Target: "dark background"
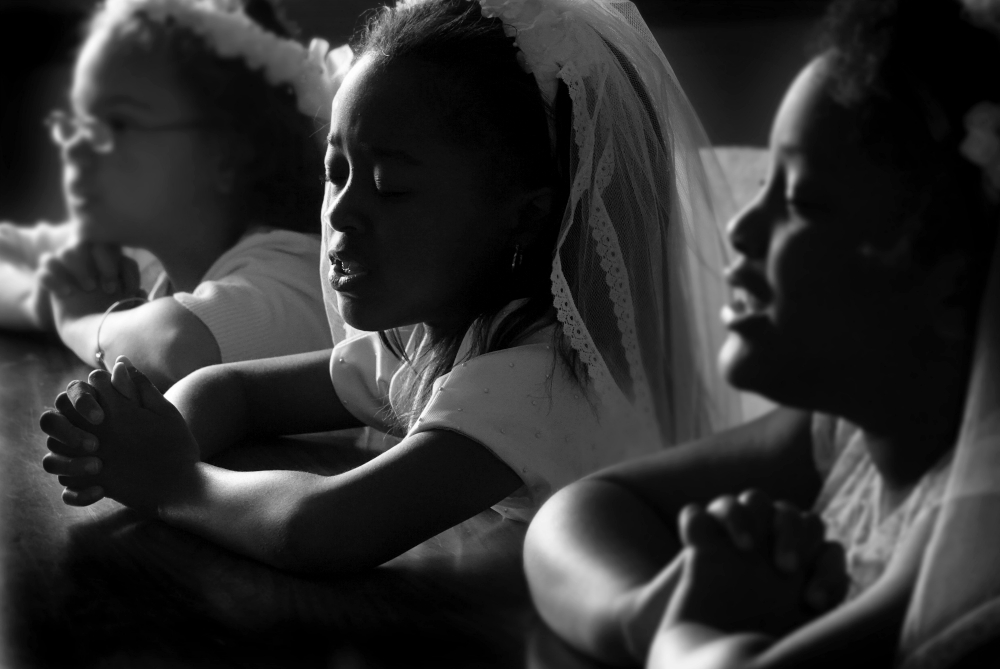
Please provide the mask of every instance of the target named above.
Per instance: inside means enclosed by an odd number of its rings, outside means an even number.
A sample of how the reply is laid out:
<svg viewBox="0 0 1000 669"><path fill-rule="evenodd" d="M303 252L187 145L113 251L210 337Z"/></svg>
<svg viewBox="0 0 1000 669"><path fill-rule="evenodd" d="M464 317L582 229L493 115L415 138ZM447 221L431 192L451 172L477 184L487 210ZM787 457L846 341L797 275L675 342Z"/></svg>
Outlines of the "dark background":
<svg viewBox="0 0 1000 669"><path fill-rule="evenodd" d="M635 0L700 115L713 144L765 146L771 118L787 84L809 56L826 0ZM48 110L64 105L81 22L94 4L94 0L0 0L0 219L26 223L42 220L60 220L65 215L59 185L58 157L41 122ZM336 44L347 40L365 10L380 4L379 0L283 0L284 12L301 27L303 36L321 35Z"/></svg>

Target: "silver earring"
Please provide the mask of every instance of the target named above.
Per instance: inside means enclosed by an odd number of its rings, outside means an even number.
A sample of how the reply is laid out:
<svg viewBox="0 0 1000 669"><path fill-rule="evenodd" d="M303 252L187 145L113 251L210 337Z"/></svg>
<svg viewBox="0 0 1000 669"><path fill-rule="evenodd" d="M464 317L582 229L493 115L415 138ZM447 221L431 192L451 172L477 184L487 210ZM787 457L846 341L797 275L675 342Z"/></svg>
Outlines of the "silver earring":
<svg viewBox="0 0 1000 669"><path fill-rule="evenodd" d="M511 264L511 271L516 272L518 268L519 268L523 261L523 255L520 244L515 244L515 246Z"/></svg>

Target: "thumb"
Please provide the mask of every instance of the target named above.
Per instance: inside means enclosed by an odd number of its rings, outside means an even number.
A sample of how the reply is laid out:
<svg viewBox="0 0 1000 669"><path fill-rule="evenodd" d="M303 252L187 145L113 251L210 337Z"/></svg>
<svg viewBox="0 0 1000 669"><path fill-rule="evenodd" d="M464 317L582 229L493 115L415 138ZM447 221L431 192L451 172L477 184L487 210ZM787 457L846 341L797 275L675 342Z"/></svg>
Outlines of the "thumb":
<svg viewBox="0 0 1000 669"><path fill-rule="evenodd" d="M709 512L699 505L695 504L690 504L682 509L679 520L679 533L683 544L687 547L704 550L714 548L728 541L724 531L716 520Z"/></svg>
<svg viewBox="0 0 1000 669"><path fill-rule="evenodd" d="M137 391L138 395L143 407L159 415L166 415L176 412L176 408L163 395L153 384L144 373L128 363L127 370L130 378Z"/></svg>
<svg viewBox="0 0 1000 669"><path fill-rule="evenodd" d="M119 356L116 361L112 369L111 376L112 385L116 390L131 401L135 402L140 400L137 390L131 377L127 371L127 367L132 365L126 356Z"/></svg>

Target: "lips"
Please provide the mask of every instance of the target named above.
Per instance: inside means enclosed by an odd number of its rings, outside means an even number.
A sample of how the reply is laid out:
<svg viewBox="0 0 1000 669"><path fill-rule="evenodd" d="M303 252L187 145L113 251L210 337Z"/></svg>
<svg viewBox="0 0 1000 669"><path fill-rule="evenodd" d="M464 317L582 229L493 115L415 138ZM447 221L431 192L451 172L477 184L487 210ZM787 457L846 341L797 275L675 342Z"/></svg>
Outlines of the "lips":
<svg viewBox="0 0 1000 669"><path fill-rule="evenodd" d="M338 291L347 291L357 286L369 273L368 267L361 262L351 257L343 251L332 251L329 256L331 268L329 280L333 288Z"/></svg>
<svg viewBox="0 0 1000 669"><path fill-rule="evenodd" d="M773 294L765 278L758 273L744 257L731 267L726 271L726 278L733 289L730 303L724 306L721 313L721 318L726 328L737 329L742 325L756 319L764 318Z"/></svg>

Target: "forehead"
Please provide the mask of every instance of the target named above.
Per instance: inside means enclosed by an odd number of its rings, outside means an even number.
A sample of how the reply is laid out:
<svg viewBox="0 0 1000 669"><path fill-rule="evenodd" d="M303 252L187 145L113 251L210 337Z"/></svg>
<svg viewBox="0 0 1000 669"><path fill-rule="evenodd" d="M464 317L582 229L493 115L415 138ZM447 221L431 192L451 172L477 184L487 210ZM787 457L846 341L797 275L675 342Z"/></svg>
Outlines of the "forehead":
<svg viewBox="0 0 1000 669"><path fill-rule="evenodd" d="M813 61L801 72L787 92L778 113L772 130L771 145L775 160L795 168L799 177L808 179L838 193L842 202L848 205L875 207L898 215L897 201L903 182L902 175L892 166L874 159L870 148L864 144L860 113L836 102L831 94L833 81L828 61L822 57Z"/></svg>
<svg viewBox="0 0 1000 669"><path fill-rule="evenodd" d="M435 66L413 60L399 59L387 64L378 61L370 56L364 56L352 67L332 103L331 135L359 143L403 146L431 151L436 147L457 148L445 132L445 109L448 104L447 85L442 79L442 74Z"/></svg>
<svg viewBox="0 0 1000 669"><path fill-rule="evenodd" d="M173 114L190 112L193 105L180 83L166 54L160 49L140 44L138 39L120 31L103 30L90 36L83 46L75 65L71 95L74 107L97 111L111 106L128 105L154 113Z"/></svg>

